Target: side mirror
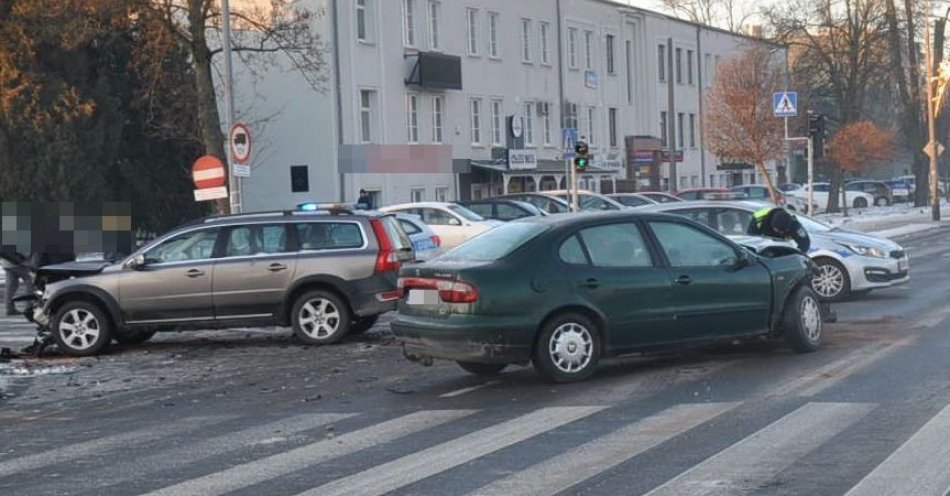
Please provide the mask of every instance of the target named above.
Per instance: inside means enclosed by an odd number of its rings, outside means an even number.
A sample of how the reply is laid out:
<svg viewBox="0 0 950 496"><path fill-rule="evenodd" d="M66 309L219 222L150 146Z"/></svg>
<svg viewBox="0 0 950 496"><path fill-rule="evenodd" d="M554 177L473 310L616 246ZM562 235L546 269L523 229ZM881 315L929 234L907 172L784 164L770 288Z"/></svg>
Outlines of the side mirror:
<svg viewBox="0 0 950 496"><path fill-rule="evenodd" d="M752 256L748 250L743 249L737 253L737 259L736 268L743 268L752 265Z"/></svg>
<svg viewBox="0 0 950 496"><path fill-rule="evenodd" d="M146 260L144 254L139 254L128 262L127 265L130 268L134 270L143 270L146 266Z"/></svg>
<svg viewBox="0 0 950 496"><path fill-rule="evenodd" d="M448 224L452 226L460 226L463 224L458 219L454 218L450 218Z"/></svg>

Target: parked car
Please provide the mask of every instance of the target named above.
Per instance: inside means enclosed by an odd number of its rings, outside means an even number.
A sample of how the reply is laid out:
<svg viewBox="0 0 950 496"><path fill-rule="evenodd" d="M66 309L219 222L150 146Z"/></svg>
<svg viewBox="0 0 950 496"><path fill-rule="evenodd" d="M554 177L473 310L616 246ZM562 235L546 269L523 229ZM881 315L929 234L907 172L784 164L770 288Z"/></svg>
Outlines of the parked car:
<svg viewBox="0 0 950 496"><path fill-rule="evenodd" d="M426 261L441 255L443 251L441 247L441 240L427 224L425 224L420 216L411 214L397 213L395 215L401 228L408 236L411 241L416 261Z"/></svg>
<svg viewBox="0 0 950 496"><path fill-rule="evenodd" d="M915 190L915 181L913 184L909 181L902 179L892 179L885 182L891 190L893 201L898 202L906 202L910 200Z"/></svg>
<svg viewBox="0 0 950 496"><path fill-rule="evenodd" d="M548 215L534 205L527 202L516 200L500 198L490 198L479 200L461 201L457 203L487 219L492 219L505 222L525 217Z"/></svg>
<svg viewBox="0 0 950 496"><path fill-rule="evenodd" d="M642 194L636 193L615 193L606 195L610 198L629 207L634 208L649 205L657 204L659 202Z"/></svg>
<svg viewBox="0 0 950 496"><path fill-rule="evenodd" d="M666 193L662 192L648 191L642 191L638 193L648 198L653 200L658 203L663 203L680 202L684 201L683 199L673 195Z"/></svg>
<svg viewBox="0 0 950 496"><path fill-rule="evenodd" d="M291 326L296 337L307 344L331 344L352 332L362 332L372 326L380 314L395 309L397 272L401 264L413 260L411 242L391 214L332 211L262 213L212 217L182 226L149 243L119 263L79 262L45 266L35 271L39 295L27 312L27 318L50 331L61 352L76 356L95 355L114 339L121 343L142 343L163 328L213 327L243 325L272 325Z"/></svg>
<svg viewBox="0 0 950 496"><path fill-rule="evenodd" d="M578 190L578 203L581 211L625 210L629 207L605 195L585 190ZM556 190L552 191L546 191L546 193L564 200L569 203L571 200L571 192L568 190Z"/></svg>
<svg viewBox="0 0 950 496"><path fill-rule="evenodd" d="M380 208L380 212L401 213L407 213L419 216L440 238L444 249L448 250L457 246L466 240L501 224L500 221L486 219L459 204L444 202L418 202L389 206Z"/></svg>
<svg viewBox="0 0 950 496"><path fill-rule="evenodd" d="M544 212L550 214L570 212L570 207L568 202L545 192L531 192L527 193L521 193L511 194L499 197L501 199L508 199L526 202L535 206Z"/></svg>
<svg viewBox="0 0 950 496"><path fill-rule="evenodd" d="M742 185L731 188L731 191L742 194L744 196L735 199L772 202L771 196L767 186L763 185ZM807 212L807 199L783 194L777 190L778 200L778 204L785 207L791 211ZM817 211L817 204L815 204L813 211Z"/></svg>
<svg viewBox="0 0 950 496"><path fill-rule="evenodd" d="M906 283L910 280L908 258L905 251L899 244L884 238L828 226L800 213L795 215L809 234L811 245L808 254L819 268L812 281L812 287L823 299L831 301L841 300L853 294ZM746 201L736 202L701 202L645 207L644 210L681 215L708 226L727 236L746 236L755 211L770 204L761 202Z"/></svg>
<svg viewBox="0 0 950 496"><path fill-rule="evenodd" d="M845 197L850 208L866 208L874 204L875 199L872 195L858 191L845 191ZM818 211L827 211L830 193L830 183L824 182L815 182L814 185L813 201L819 205ZM808 185L806 184L797 189L784 192L789 196L793 196L804 199L808 199Z"/></svg>
<svg viewBox="0 0 950 496"><path fill-rule="evenodd" d="M890 205L894 201L892 196L891 187L882 181L860 180L855 181L851 181L845 184L846 191L860 191L872 195L874 199L873 204L879 206L885 206Z"/></svg>
<svg viewBox="0 0 950 496"><path fill-rule="evenodd" d="M574 216L534 217L511 222L472 240L436 260L403 269L398 283L402 295L392 328L407 357L414 360L446 359L457 361L464 370L477 374L496 374L511 364L532 363L537 371L555 382L583 380L592 374L601 357L640 350L746 338L784 338L795 352L815 351L822 339L822 318L819 299L807 283L813 266L806 256L790 251L777 258L760 257L707 227L678 216L626 210Z"/></svg>
<svg viewBox="0 0 950 496"><path fill-rule="evenodd" d="M784 183L778 185L776 188L785 193L796 190L802 188L802 185L797 183Z"/></svg>
<svg viewBox="0 0 950 496"><path fill-rule="evenodd" d="M692 189L685 189L677 191L675 195L680 198L687 201L701 200L706 199L707 195L712 193L721 194L729 193L728 188L694 188Z"/></svg>
<svg viewBox="0 0 950 496"><path fill-rule="evenodd" d="M898 181L901 183L905 184L908 189L909 196L915 194L916 190L916 176L912 175L904 175L896 178L891 181ZM941 197L946 194L947 186L946 180L938 179L938 193Z"/></svg>

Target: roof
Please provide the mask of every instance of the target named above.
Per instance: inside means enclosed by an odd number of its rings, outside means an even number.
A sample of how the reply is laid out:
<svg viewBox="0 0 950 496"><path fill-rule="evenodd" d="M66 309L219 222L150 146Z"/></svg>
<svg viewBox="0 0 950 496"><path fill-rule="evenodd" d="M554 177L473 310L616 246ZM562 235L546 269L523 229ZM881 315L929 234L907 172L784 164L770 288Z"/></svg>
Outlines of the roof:
<svg viewBox="0 0 950 496"><path fill-rule="evenodd" d="M769 203L749 200L730 201L732 200L698 200L696 201L689 201L673 203L664 203L639 207L637 210L653 212L661 212L668 209L697 208L720 208L729 206L742 208L748 210L756 210L764 207L775 206Z"/></svg>
<svg viewBox="0 0 950 496"><path fill-rule="evenodd" d="M412 202L408 203L399 204L382 207L379 210L383 212L388 212L394 210L410 208L443 208L458 207L459 205L453 202Z"/></svg>

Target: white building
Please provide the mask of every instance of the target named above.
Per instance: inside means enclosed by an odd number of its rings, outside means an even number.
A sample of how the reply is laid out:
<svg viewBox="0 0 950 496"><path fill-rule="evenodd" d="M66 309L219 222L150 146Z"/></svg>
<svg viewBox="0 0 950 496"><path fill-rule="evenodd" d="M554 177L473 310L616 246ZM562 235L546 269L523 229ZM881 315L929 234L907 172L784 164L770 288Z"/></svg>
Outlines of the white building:
<svg viewBox="0 0 950 496"><path fill-rule="evenodd" d="M237 106L245 111L245 120L273 116L254 138L267 153L255 154L253 176L245 182L245 209L284 208L305 200L353 200L361 187L375 194L378 205L412 201L475 198L522 190L554 189L565 184L561 127L574 127L589 140L595 159L591 170L580 176L582 188L613 189L616 180L641 173L628 160L654 158L644 144L666 142L671 132L684 161L677 164L675 185L678 189L755 181L753 177L717 170L717 160L702 150L703 92L711 86L717 63L741 51L752 39L605 0L309 0L319 30L325 34L331 61L329 93L316 93L294 72L270 74L252 89L244 87ZM669 164L656 167L658 185L668 185ZM524 150L514 164L508 164L505 148Z"/></svg>

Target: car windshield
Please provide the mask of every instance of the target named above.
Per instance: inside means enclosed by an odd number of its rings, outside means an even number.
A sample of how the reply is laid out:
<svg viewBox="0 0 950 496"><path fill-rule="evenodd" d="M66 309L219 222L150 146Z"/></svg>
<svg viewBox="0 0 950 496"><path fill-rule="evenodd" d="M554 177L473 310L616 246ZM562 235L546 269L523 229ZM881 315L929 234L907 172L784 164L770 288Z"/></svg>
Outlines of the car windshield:
<svg viewBox="0 0 950 496"><path fill-rule="evenodd" d="M799 214L795 214L796 218L806 231L811 232L828 232L833 230L834 228L807 216Z"/></svg>
<svg viewBox="0 0 950 496"><path fill-rule="evenodd" d="M512 222L494 228L467 241L438 259L442 261L493 261L503 258L536 236L547 230L548 226L527 222Z"/></svg>
<svg viewBox="0 0 950 496"><path fill-rule="evenodd" d="M458 205L449 205L447 208L454 213L460 216L469 221L482 221L486 219L465 207Z"/></svg>

